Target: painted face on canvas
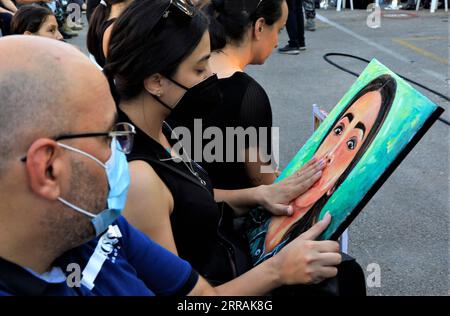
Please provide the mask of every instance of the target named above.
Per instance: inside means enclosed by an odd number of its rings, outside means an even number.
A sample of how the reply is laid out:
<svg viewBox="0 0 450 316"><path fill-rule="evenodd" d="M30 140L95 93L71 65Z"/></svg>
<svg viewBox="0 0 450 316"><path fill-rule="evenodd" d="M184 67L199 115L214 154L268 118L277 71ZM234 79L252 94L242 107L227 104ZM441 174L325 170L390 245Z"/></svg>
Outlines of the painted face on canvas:
<svg viewBox="0 0 450 316"><path fill-rule="evenodd" d="M364 95L360 98L349 108L335 125L316 152L315 157L319 159L325 156L327 164L324 170L321 179L305 194L295 200L295 205L301 207L310 205L316 202L319 198L325 194L331 195L335 184L339 178L351 163L373 127L378 114L381 108L381 94L377 91L373 91Z"/></svg>
<svg viewBox="0 0 450 316"><path fill-rule="evenodd" d="M351 106L347 110L335 124L314 155L318 159L325 157L327 163L320 180L304 194L299 197L291 203L295 213L290 217L277 217L272 218L269 228L266 240L266 251L268 252L280 242L293 224L297 221L324 195L331 195L337 181L351 163L359 151L367 136L374 126L377 116L381 109L382 99L380 92L376 91L372 91L363 95Z"/></svg>

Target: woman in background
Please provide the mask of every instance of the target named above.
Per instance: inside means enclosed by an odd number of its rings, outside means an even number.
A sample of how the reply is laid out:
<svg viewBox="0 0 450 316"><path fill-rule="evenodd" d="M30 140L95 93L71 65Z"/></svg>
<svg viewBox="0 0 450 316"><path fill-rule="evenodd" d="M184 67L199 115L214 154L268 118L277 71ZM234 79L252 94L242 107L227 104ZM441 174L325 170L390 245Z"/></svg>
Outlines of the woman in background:
<svg viewBox="0 0 450 316"><path fill-rule="evenodd" d="M88 50L94 57L98 65L102 68L105 64L105 60L108 52L108 45L114 23L123 11L128 7L132 0L101 0L95 9L89 21L89 28L87 36L87 46Z"/></svg>
<svg viewBox="0 0 450 316"><path fill-rule="evenodd" d="M209 162L202 160L202 165L208 172L216 192L230 190L240 189L273 183L276 178L275 168L271 159L272 113L270 102L265 90L250 76L244 71L249 64L263 64L277 46L279 33L283 28L286 22L288 14L288 8L285 0L245 0L241 1L225 0L213 0L201 2L200 8L210 17L210 33L212 54L210 60L211 71L217 74L219 81L218 85L222 95L222 101L220 105L199 110L197 115L191 113L194 106L190 107L190 111L175 111L169 118L174 125L187 127L192 133L194 129L193 118L202 119L203 129L210 127L218 127L224 136L224 145L223 152L229 151L228 144L234 144L234 161L230 162L225 160ZM239 147L237 143L225 134L228 127L235 128L255 128L259 144L248 142ZM202 101L191 97L190 102L200 108Z"/></svg>
<svg viewBox="0 0 450 316"><path fill-rule="evenodd" d="M10 0L0 0L0 30L2 35L5 36L10 34L10 26L12 18L14 14L17 10L17 8L14 3Z"/></svg>
<svg viewBox="0 0 450 316"><path fill-rule="evenodd" d="M57 40L63 40L63 37L58 29L58 24L55 16L51 10L45 7L32 5L28 5L20 7L14 16L11 22L11 34L21 35L19 34L28 35L34 35L41 36Z"/></svg>

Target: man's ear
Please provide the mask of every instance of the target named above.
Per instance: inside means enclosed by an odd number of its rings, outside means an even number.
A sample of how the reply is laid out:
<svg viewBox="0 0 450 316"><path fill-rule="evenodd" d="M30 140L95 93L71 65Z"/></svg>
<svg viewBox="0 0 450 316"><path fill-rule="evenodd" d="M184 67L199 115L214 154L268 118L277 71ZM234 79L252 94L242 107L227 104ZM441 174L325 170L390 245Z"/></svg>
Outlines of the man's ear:
<svg viewBox="0 0 450 316"><path fill-rule="evenodd" d="M144 88L151 94L160 97L163 93L163 83L162 85L163 76L159 74L155 74L151 76L144 80Z"/></svg>
<svg viewBox="0 0 450 316"><path fill-rule="evenodd" d="M34 34L29 31L25 31L24 34L25 35L32 35Z"/></svg>
<svg viewBox="0 0 450 316"><path fill-rule="evenodd" d="M253 34L256 40L260 40L262 33L267 26L265 22L265 19L261 17L255 22L254 33L255 34Z"/></svg>
<svg viewBox="0 0 450 316"><path fill-rule="evenodd" d="M27 153L26 168L28 173L29 183L32 191L44 198L51 200L56 200L60 195L61 187L60 189L61 177L64 171L64 163L61 158L61 150L55 141L50 139L39 139L31 145Z"/></svg>

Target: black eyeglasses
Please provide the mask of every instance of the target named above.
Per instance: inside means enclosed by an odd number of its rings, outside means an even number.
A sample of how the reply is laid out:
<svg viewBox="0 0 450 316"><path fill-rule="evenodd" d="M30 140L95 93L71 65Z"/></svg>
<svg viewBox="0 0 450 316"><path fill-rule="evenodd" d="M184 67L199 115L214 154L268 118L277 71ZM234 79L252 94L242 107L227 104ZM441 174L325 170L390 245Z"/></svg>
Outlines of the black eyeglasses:
<svg viewBox="0 0 450 316"><path fill-rule="evenodd" d="M121 122L116 124L113 130L109 132L88 133L78 134L65 134L52 138L56 141L68 139L82 138L93 137L109 137L117 140L118 149L126 154L130 153L133 147L134 140L134 136L136 133L135 126L125 122ZM27 158L25 155L20 161L25 162Z"/></svg>
<svg viewBox="0 0 450 316"><path fill-rule="evenodd" d="M159 20L163 18L167 18L169 16L171 7L172 6L176 8L181 12L187 16L191 17L192 18L194 16L195 12L195 8L191 1L189 0L170 0L170 1L167 7L163 12L162 16Z"/></svg>

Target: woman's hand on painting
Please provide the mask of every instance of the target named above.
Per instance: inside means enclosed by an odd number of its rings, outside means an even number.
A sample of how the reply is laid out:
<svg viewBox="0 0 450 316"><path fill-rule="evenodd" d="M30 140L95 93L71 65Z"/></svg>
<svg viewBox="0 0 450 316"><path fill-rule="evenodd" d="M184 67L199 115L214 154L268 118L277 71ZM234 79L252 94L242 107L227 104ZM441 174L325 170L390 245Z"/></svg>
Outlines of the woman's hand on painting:
<svg viewBox="0 0 450 316"><path fill-rule="evenodd" d="M328 212L323 219L317 223L307 231L288 244L276 255L272 259L279 274L279 280L282 285L303 284L316 284L326 279L333 277L337 275L337 270L336 266L340 264L342 258L339 252L339 244L334 241L315 241L316 238L327 228L331 221L331 217Z"/></svg>
<svg viewBox="0 0 450 316"><path fill-rule="evenodd" d="M260 205L275 215L287 215L289 216L293 214L293 208L288 204L293 200L304 193L310 188L319 180L326 165L325 159L318 160L313 158L294 174L287 178L271 185L264 185L257 187L258 190Z"/></svg>

